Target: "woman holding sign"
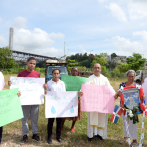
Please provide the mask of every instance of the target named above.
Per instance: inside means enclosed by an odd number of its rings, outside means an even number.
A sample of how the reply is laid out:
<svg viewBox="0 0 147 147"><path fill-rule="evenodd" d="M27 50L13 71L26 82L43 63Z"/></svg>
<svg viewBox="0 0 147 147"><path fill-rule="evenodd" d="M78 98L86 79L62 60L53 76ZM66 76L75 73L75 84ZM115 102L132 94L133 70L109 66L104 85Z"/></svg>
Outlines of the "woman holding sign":
<svg viewBox="0 0 147 147"><path fill-rule="evenodd" d="M78 116L76 117L63 118L62 121L62 127L61 132L63 129L64 123L66 119L70 121L71 119L72 121L71 132L75 132L74 127L76 123L76 121L83 119L82 118L81 104L81 99L79 96L78 101ZM71 71L72 76L78 76L78 68L77 67L73 67ZM78 94L80 95L82 93L79 92Z"/></svg>
<svg viewBox="0 0 147 147"><path fill-rule="evenodd" d="M47 93L47 91L54 91L62 92L66 91L64 82L59 79L60 75L60 70L58 69L54 69L52 72L53 79L51 79L51 80L47 82L48 83L44 85L44 88L48 88L46 89L48 90L44 92ZM50 144L52 144L52 131L54 120L55 118L48 118L48 127L47 125L48 131L47 129L48 133L48 138L47 142ZM61 128L62 122L62 118L56 118L56 134L56 138L58 142L62 142L62 139L60 138L61 134Z"/></svg>
<svg viewBox="0 0 147 147"><path fill-rule="evenodd" d="M3 75L0 71L0 92L1 90L5 90L7 89L3 87L5 86L4 77ZM2 134L3 130L3 126L1 126L0 129L0 143L1 145ZM22 93L18 92L18 96L22 95L20 94Z"/></svg>
<svg viewBox="0 0 147 147"><path fill-rule="evenodd" d="M122 114L123 124L124 135L124 139L123 140L122 139L120 143L122 144L126 142L128 140L129 142L128 136L129 138L128 133L129 132L130 137L133 141L132 145L133 147L137 147L138 146L137 143L137 123L134 124L132 119L131 121L127 116L126 119L124 114ZM134 70L129 70L127 73L127 82L125 82L121 83L119 89L122 89L123 87L134 86L132 85L136 85L140 86L134 82L134 81L136 74ZM119 90L115 95L116 100L119 96L121 96L121 92ZM144 100L145 98L144 93L142 93L142 95L141 99ZM120 106L122 107L125 105L123 105L121 100ZM127 125L129 126L126 126Z"/></svg>

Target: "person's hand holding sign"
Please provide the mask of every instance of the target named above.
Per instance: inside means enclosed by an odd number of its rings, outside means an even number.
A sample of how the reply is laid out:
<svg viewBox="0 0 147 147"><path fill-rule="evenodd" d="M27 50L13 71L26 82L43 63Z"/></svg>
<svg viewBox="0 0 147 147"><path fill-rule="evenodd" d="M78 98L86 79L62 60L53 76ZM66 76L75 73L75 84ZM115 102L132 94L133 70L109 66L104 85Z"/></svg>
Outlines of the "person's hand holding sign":
<svg viewBox="0 0 147 147"><path fill-rule="evenodd" d="M78 93L78 97L79 95L81 97L83 94L82 90L81 92L80 90Z"/></svg>

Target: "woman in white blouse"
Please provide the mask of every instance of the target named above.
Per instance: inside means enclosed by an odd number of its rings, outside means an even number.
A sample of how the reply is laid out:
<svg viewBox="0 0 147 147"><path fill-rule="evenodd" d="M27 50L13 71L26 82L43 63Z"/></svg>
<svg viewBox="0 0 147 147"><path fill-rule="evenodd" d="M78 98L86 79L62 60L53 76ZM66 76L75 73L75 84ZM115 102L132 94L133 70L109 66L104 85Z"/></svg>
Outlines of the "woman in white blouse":
<svg viewBox="0 0 147 147"><path fill-rule="evenodd" d="M52 74L53 78L49 81L47 82L47 86L45 83L44 88L48 87L47 88L47 91L45 91L46 94L48 90L49 91L57 91L62 92L66 91L65 85L64 82L59 79L60 75L60 70L58 69L54 69L52 72ZM56 134L56 138L58 142L62 142L62 139L60 138L61 134L61 128L62 122L62 118L56 118ZM54 120L55 118L48 118L48 138L47 142L50 144L52 144L52 131Z"/></svg>

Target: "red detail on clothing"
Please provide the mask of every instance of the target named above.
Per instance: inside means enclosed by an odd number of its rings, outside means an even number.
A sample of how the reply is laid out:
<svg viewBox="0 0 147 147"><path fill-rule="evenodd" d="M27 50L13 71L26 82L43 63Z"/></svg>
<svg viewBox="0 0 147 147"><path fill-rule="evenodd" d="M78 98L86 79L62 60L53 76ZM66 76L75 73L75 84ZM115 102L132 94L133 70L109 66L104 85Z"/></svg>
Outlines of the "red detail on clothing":
<svg viewBox="0 0 147 147"><path fill-rule="evenodd" d="M34 70L33 72L29 72L26 70L24 70L20 72L17 77L29 77L40 78L40 74L36 71Z"/></svg>

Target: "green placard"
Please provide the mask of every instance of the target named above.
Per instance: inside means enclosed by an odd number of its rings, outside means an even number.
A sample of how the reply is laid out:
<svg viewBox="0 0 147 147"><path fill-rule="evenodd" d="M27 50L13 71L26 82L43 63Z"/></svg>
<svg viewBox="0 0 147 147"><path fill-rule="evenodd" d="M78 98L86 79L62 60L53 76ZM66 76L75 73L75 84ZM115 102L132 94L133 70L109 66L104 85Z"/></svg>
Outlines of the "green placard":
<svg viewBox="0 0 147 147"><path fill-rule="evenodd" d="M81 85L85 83L87 79L88 78L83 77L73 76L65 76L61 77L61 80L65 83L66 89L66 91L80 91L81 87Z"/></svg>
<svg viewBox="0 0 147 147"><path fill-rule="evenodd" d="M18 88L14 88L16 89L12 89L0 91L0 127L10 123L19 119L23 118L23 114L21 104L20 99L17 94L18 92Z"/></svg>

